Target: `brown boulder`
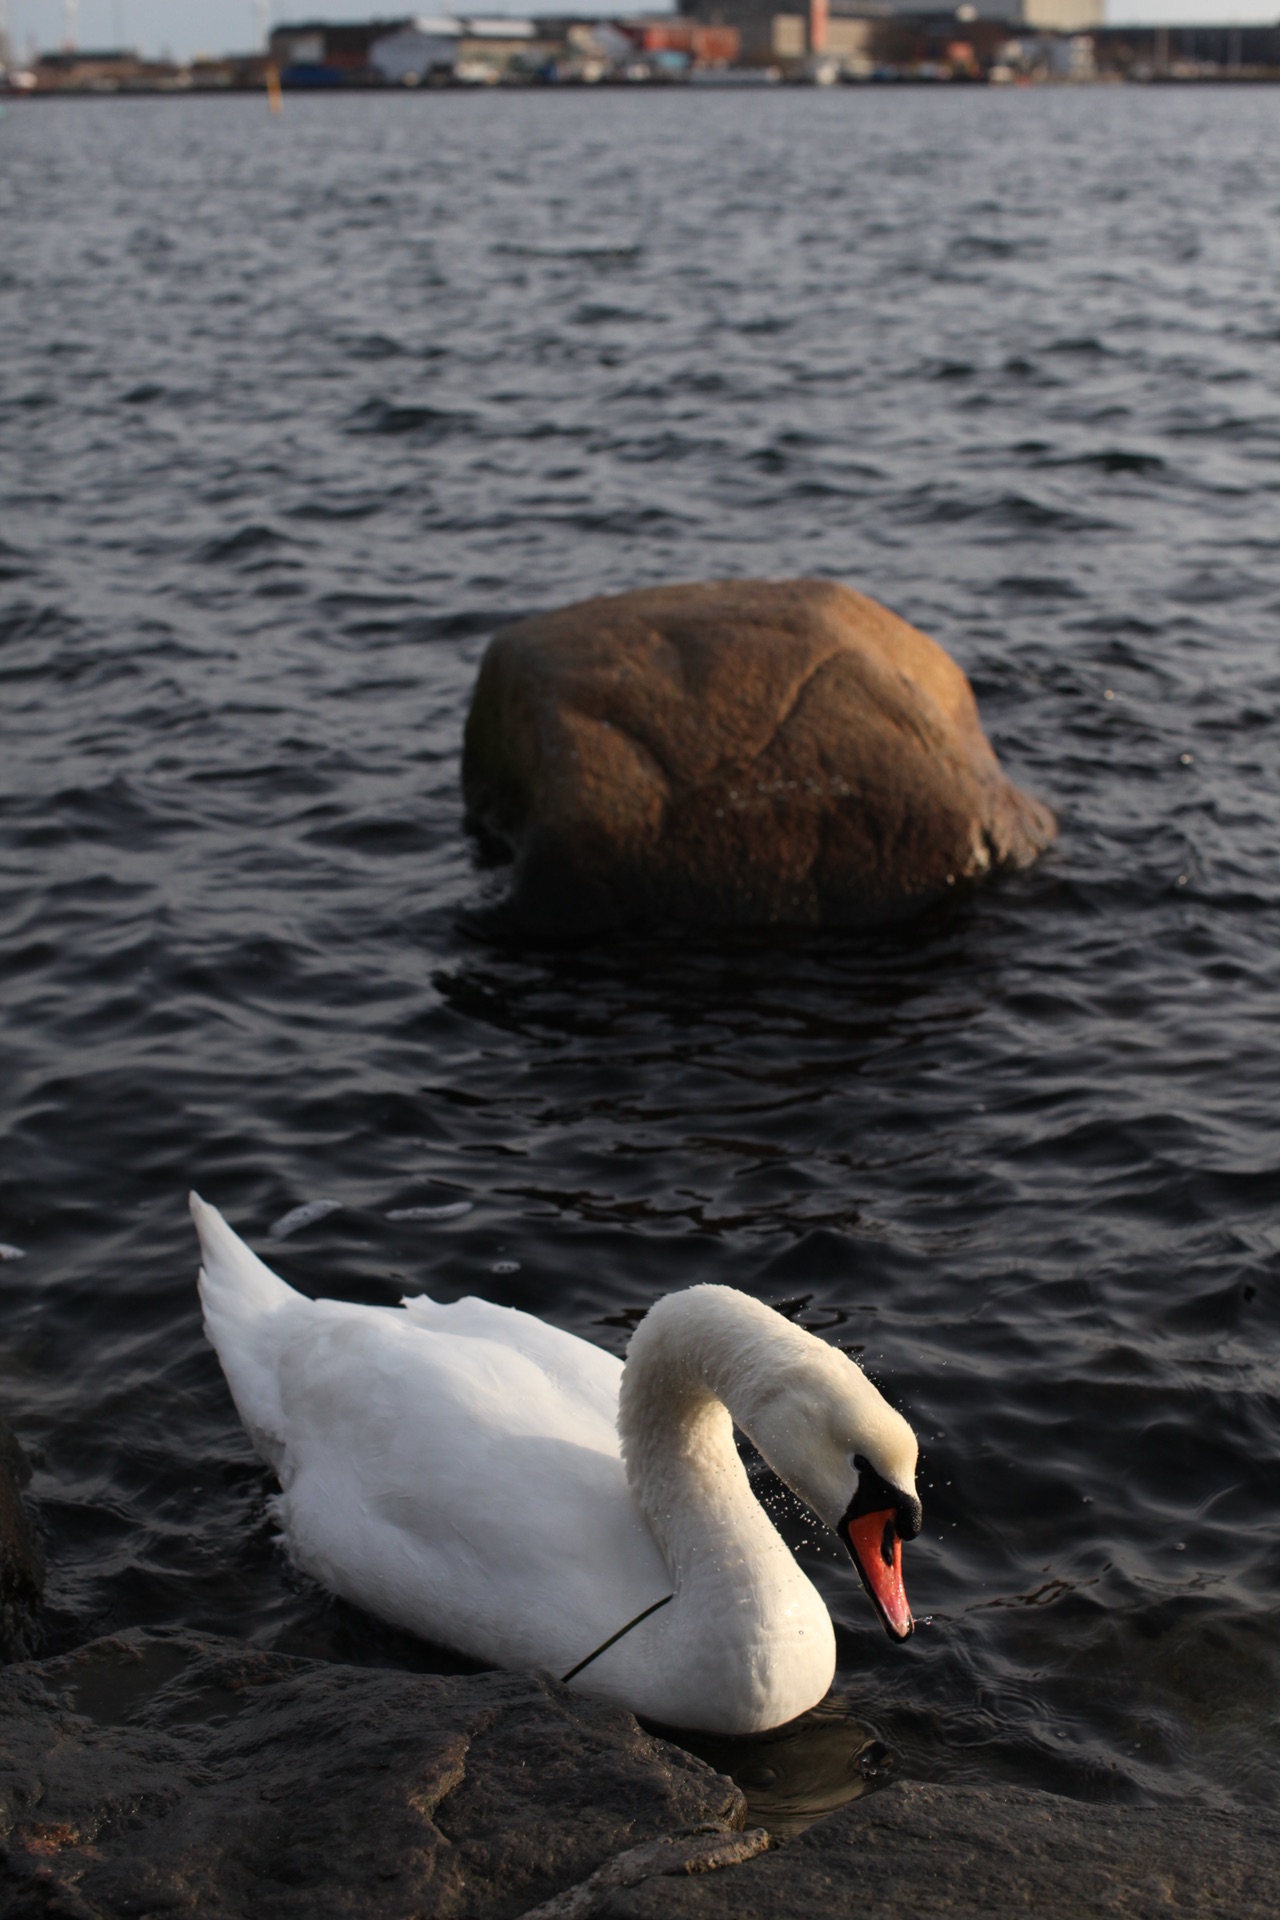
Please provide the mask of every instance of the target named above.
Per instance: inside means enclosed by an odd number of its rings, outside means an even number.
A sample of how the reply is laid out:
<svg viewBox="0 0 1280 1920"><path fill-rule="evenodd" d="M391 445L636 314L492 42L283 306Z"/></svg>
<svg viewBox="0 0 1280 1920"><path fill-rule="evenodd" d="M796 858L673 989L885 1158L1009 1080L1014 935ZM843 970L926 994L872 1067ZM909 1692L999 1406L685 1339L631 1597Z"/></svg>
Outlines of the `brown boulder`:
<svg viewBox="0 0 1280 1920"><path fill-rule="evenodd" d="M482 664L466 729L463 780L469 817L516 858L509 908L519 926L545 935L587 932L636 920L669 918L708 925L867 925L907 912L995 869L1028 865L1055 836L1051 812L1008 781L983 733L967 676L935 642L872 600L837 583L714 581L598 598L520 622L495 636Z"/></svg>

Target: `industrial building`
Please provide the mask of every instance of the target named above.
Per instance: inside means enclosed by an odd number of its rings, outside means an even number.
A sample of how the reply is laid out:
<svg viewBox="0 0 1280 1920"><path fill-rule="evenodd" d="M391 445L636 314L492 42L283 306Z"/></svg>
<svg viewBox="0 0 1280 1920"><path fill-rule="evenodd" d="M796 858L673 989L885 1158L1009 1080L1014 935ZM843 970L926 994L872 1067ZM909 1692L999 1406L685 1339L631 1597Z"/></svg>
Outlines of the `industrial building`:
<svg viewBox="0 0 1280 1920"><path fill-rule="evenodd" d="M677 0L683 17L735 27L741 35L744 60L790 62L823 56L854 72L944 65L959 74L986 72L1001 45L1016 33L1076 35L1090 34L1102 24L1106 0L980 0L980 4L927 5L915 0L800 0Z"/></svg>
<svg viewBox="0 0 1280 1920"><path fill-rule="evenodd" d="M145 60L132 50L61 48L17 70L0 49L0 91L95 93L289 89L663 82L724 83L770 80L1007 82L1117 80L1143 83L1280 80L1280 27L1222 25L1112 28L1103 24L1105 0L953 0L930 7L925 0L676 0L677 12L658 15L508 16L399 15L340 21L305 19L276 26L267 49L176 64Z"/></svg>

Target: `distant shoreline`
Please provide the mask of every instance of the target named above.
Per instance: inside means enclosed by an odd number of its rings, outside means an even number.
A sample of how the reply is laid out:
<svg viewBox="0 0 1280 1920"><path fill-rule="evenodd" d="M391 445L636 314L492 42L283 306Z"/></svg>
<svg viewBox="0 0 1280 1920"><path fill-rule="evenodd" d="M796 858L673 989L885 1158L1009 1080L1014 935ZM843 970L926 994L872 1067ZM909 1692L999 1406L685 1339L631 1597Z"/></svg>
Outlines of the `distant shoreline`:
<svg viewBox="0 0 1280 1920"><path fill-rule="evenodd" d="M1068 81L991 82L981 78L951 78L945 81L905 75L891 80L855 80L819 87L807 79L783 76L765 85L750 76L750 68L743 78L724 77L711 84L681 80L633 81L604 79L591 83L506 83L498 85L444 84L411 88L394 86L285 87L285 99L326 99L517 95L562 96L607 93L717 95L726 92L761 93L779 91L878 93L932 91L940 94L981 91L997 93L1042 92L1066 93L1130 88L1181 91L1210 87L1243 88L1280 85L1280 73L1145 77L1140 80L1109 76ZM164 101L255 97L267 101L268 91L261 85L220 85L173 88L135 87L18 89L0 92L0 105L57 102L104 102L122 99Z"/></svg>

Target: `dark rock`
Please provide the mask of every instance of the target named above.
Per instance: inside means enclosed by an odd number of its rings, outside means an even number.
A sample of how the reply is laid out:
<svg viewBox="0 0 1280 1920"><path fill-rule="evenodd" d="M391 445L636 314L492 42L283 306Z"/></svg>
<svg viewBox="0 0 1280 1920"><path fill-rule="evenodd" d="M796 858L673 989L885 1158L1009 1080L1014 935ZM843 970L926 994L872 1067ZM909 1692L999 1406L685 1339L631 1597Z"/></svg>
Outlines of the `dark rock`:
<svg viewBox="0 0 1280 1920"><path fill-rule="evenodd" d="M740 1828L744 1802L732 1784L702 1763L640 1731L629 1713L572 1695L552 1680L522 1675L418 1676L295 1660L211 1638L131 1632L45 1664L10 1668L0 1679L0 1915L99 1920L122 1914L198 1914L202 1920L430 1916L504 1920L581 1883L621 1851L692 1825Z"/></svg>
<svg viewBox="0 0 1280 1920"><path fill-rule="evenodd" d="M53 1661L12 1667L0 1676L0 1920L116 1920L116 1916L197 1915L203 1920L737 1920L998 1920L1015 1914L1062 1920L1100 1913L1122 1920L1228 1915L1234 1920L1272 1920L1280 1877L1280 1814L1171 1807L1136 1809L1081 1804L1037 1791L902 1783L868 1795L776 1847L761 1829L742 1831L743 1800L731 1783L676 1747L642 1733L628 1713L571 1695L552 1680L512 1674L421 1676L298 1660L194 1635L129 1633Z"/></svg>
<svg viewBox="0 0 1280 1920"><path fill-rule="evenodd" d="M522 1920L586 1920L599 1911L607 1895L617 1888L631 1888L646 1881L711 1872L748 1861L768 1850L772 1839L765 1829L757 1828L739 1832L685 1833L654 1839L614 1856L586 1880L522 1916Z"/></svg>
<svg viewBox="0 0 1280 1920"><path fill-rule="evenodd" d="M31 1658L38 1648L45 1561L40 1542L24 1504L22 1490L30 1480L30 1467L7 1423L0 1419L0 1663Z"/></svg>
<svg viewBox="0 0 1280 1920"><path fill-rule="evenodd" d="M877 603L838 584L801 580L720 582L667 587L593 600L517 623L493 638L482 665L466 730L462 781L472 824L516 856L509 912L525 930L559 936L662 917L712 925L865 925L920 907L967 880L1031 862L1055 836L1052 814L1006 779L983 733L968 679L941 647Z"/></svg>
<svg viewBox="0 0 1280 1920"><path fill-rule="evenodd" d="M606 1892L589 1910L594 1920L826 1920L1004 1920L1004 1916L1033 1915L1039 1920L1082 1920L1082 1916L1105 1915L1111 1920L1188 1920L1195 1916L1230 1916L1230 1920L1274 1920L1280 1883L1280 1814L1258 1811L1246 1816L1191 1807L1123 1808L1082 1804L1038 1791L900 1783L868 1796L763 1857L695 1881L664 1880Z"/></svg>

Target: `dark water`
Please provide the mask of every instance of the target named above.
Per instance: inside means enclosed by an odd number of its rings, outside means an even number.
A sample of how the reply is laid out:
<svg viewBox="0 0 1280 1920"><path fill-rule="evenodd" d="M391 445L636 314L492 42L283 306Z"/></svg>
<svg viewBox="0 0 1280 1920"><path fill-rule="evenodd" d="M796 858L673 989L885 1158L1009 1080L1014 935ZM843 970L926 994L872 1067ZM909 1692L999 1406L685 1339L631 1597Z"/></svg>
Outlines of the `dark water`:
<svg viewBox="0 0 1280 1920"><path fill-rule="evenodd" d="M1280 1673L1277 1518L1280 883L1280 93L1089 91L291 100L275 121L257 100L16 106L0 115L0 675L4 1077L0 1223L0 1402L37 1453L57 1645L131 1623L197 1624L298 1651L431 1663L431 1656L318 1595L271 1546L267 1491L199 1328L185 1190L195 1182L302 1288L388 1302L405 1289L488 1293L615 1346L656 1294L703 1278L739 1284L854 1347L922 1434L927 1525L906 1569L922 1630L893 1648L831 1545L805 1548L838 1620L841 1692L909 1775L1033 1782L1090 1798L1275 1804ZM848 578L937 635L965 665L1009 770L1062 811L1062 843L1038 870L895 938L731 942L640 938L548 954L487 945L466 919L483 892L461 824L457 750L486 635L503 619L602 589L747 572ZM277 1244L269 1224L317 1198L341 1208ZM442 1221L388 1216L463 1199L473 1210Z"/></svg>

